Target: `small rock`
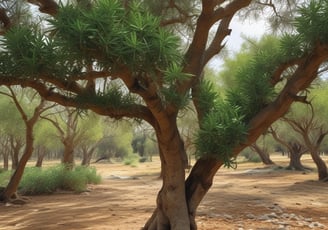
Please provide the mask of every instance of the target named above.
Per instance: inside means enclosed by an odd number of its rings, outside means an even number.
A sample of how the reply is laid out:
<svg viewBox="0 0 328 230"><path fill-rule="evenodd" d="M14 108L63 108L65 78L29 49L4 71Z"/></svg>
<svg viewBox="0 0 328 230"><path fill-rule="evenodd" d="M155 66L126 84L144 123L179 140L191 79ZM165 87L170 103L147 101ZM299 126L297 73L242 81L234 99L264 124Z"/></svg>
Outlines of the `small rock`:
<svg viewBox="0 0 328 230"><path fill-rule="evenodd" d="M304 220L308 222L312 222L313 219L311 218L305 218Z"/></svg>
<svg viewBox="0 0 328 230"><path fill-rule="evenodd" d="M223 215L225 219L229 219L229 220L233 219L233 216L226 214Z"/></svg>
<svg viewBox="0 0 328 230"><path fill-rule="evenodd" d="M278 228L278 230L287 230L287 228L283 225L279 225Z"/></svg>
<svg viewBox="0 0 328 230"><path fill-rule="evenodd" d="M287 213L284 213L280 216L285 219L289 219L290 217L291 216Z"/></svg>
<svg viewBox="0 0 328 230"><path fill-rule="evenodd" d="M258 218L258 220L265 221L272 219L271 217L270 217L266 214L261 216Z"/></svg>
<svg viewBox="0 0 328 230"><path fill-rule="evenodd" d="M256 216L252 214L248 214L245 216L249 219L255 219L256 217Z"/></svg>
<svg viewBox="0 0 328 230"><path fill-rule="evenodd" d="M313 222L309 224L308 227L311 228L325 228L325 225L322 224L318 222Z"/></svg>
<svg viewBox="0 0 328 230"><path fill-rule="evenodd" d="M270 218L278 218L278 215L276 213L272 212L272 213L266 215Z"/></svg>

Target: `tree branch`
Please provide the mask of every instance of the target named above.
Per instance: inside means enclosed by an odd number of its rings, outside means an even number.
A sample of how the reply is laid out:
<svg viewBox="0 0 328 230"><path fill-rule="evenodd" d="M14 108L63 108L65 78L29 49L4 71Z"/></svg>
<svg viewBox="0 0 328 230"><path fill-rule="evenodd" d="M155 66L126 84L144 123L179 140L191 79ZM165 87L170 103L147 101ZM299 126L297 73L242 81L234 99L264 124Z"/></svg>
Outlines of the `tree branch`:
<svg viewBox="0 0 328 230"><path fill-rule="evenodd" d="M233 16L229 16L221 20L221 21L218 28L217 29L215 36L212 41L208 48L206 50L204 54L203 68L207 63L208 61L216 55L224 48L225 44L222 45L222 41L226 38L226 36L230 35L231 31L231 29L229 29L229 26Z"/></svg>
<svg viewBox="0 0 328 230"><path fill-rule="evenodd" d="M48 14L52 16L54 16L58 13L59 5L53 0L26 0L30 3L39 6L39 11L43 13Z"/></svg>

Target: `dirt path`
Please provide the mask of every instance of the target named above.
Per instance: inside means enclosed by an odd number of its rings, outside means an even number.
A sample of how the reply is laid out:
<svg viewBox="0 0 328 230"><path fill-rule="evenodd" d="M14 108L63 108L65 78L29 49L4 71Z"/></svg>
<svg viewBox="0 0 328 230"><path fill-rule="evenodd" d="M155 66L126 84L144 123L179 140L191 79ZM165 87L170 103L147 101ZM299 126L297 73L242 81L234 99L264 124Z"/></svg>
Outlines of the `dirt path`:
<svg viewBox="0 0 328 230"><path fill-rule="evenodd" d="M218 172L211 190L199 207L197 221L200 230L235 229L281 229L328 229L328 183L316 182L317 174L313 172L307 173L289 171L266 168L260 164L248 163L241 163L237 170L223 169ZM102 184L90 186L89 191L81 194L74 194L64 193L47 196L30 196L28 204L21 206L0 204L0 229L6 230L17 229L29 229L33 230L42 229L88 229L129 230L140 229L155 207L155 200L157 192L161 186L161 182L158 178L159 170L159 161L141 164L135 168L118 164L95 164L104 179ZM281 165L287 165L287 159L277 156L272 159ZM305 160L306 164L312 166L309 160Z"/></svg>

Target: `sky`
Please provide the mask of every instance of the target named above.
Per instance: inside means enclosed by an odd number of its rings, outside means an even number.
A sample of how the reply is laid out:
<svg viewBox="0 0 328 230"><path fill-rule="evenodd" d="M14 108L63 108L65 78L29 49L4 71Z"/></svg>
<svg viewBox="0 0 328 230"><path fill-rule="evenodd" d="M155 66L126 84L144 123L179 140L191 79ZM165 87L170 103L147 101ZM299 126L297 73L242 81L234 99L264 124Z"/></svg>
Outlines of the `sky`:
<svg viewBox="0 0 328 230"><path fill-rule="evenodd" d="M264 34L269 31L267 26L266 26L264 21L258 20L260 21L253 21L247 20L243 22L236 18L233 20L230 25L230 29L232 29L231 35L227 37L226 42L226 49L228 50L229 54L236 52L238 52L241 46L244 41L243 36L254 38L259 38ZM209 64L210 67L216 69L216 70L220 70L220 66L222 65L222 61L220 57L213 59Z"/></svg>

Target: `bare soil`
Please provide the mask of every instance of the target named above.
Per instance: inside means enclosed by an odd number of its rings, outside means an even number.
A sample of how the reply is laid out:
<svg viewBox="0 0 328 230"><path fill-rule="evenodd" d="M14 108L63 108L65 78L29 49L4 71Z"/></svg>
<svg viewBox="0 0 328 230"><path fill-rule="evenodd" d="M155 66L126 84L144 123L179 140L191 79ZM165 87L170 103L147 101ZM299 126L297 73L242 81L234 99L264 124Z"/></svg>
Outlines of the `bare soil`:
<svg viewBox="0 0 328 230"><path fill-rule="evenodd" d="M328 229L328 183L317 181L317 172L307 172L289 171L273 167L268 167L258 163L240 163L236 170L223 168L218 171L212 188L198 208L197 222L199 230L244 229ZM137 167L133 167L120 164L101 163L93 164L104 179L100 185L90 185L88 191L78 194L74 194L66 192L59 192L52 195L28 197L28 202L24 205L0 204L0 229L6 230L17 229L70 229L84 229L129 230L140 229L155 208L156 195L161 186L161 182L159 178L160 164L159 159L154 158L153 162L140 163ZM276 155L271 158L280 166L286 166L289 158ZM301 161L307 166L315 168L308 155ZM328 157L323 157L327 163Z"/></svg>

